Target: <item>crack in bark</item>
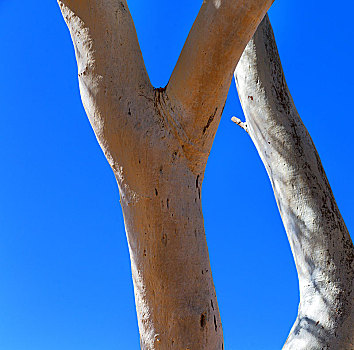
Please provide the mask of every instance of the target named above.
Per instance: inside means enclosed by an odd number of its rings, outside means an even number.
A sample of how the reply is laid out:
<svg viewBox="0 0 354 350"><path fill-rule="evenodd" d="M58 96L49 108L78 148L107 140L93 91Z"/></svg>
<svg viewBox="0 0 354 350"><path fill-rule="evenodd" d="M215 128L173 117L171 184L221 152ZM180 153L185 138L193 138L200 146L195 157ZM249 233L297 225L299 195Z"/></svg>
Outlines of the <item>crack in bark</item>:
<svg viewBox="0 0 354 350"><path fill-rule="evenodd" d="M203 129L203 134L205 134L206 130L209 128L215 117L216 113L218 109L216 106L214 113L209 117L209 118L206 125Z"/></svg>

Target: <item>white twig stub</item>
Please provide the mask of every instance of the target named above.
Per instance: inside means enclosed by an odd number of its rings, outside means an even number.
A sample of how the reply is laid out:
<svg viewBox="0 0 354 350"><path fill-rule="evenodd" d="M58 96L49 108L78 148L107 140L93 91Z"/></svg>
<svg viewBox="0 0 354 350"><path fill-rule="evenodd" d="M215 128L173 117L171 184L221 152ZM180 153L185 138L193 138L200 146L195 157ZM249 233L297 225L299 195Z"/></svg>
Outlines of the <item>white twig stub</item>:
<svg viewBox="0 0 354 350"><path fill-rule="evenodd" d="M248 133L247 123L245 122L243 122L238 118L234 116L230 119L239 126Z"/></svg>

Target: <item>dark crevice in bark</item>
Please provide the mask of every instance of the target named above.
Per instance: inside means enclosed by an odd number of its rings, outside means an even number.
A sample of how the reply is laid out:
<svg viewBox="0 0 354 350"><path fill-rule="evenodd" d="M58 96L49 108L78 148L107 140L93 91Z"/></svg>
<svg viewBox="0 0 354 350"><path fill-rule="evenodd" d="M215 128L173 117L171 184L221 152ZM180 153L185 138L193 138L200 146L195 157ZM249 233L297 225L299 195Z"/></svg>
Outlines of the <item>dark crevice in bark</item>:
<svg viewBox="0 0 354 350"><path fill-rule="evenodd" d="M203 312L203 314L201 314L200 322L201 328L204 328L206 325L206 316Z"/></svg>
<svg viewBox="0 0 354 350"><path fill-rule="evenodd" d="M214 119L218 108L216 107L214 112L209 118L206 125L203 129L203 133L204 135L206 131L210 126Z"/></svg>

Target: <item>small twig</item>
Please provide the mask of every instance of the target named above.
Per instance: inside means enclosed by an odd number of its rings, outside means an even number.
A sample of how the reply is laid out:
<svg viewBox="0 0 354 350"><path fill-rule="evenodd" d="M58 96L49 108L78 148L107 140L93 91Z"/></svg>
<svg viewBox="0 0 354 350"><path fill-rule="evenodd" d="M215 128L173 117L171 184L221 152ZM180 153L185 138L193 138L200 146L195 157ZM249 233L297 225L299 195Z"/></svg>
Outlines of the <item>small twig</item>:
<svg viewBox="0 0 354 350"><path fill-rule="evenodd" d="M247 123L245 122L243 122L238 118L234 116L234 117L231 118L231 120L239 126L248 133Z"/></svg>

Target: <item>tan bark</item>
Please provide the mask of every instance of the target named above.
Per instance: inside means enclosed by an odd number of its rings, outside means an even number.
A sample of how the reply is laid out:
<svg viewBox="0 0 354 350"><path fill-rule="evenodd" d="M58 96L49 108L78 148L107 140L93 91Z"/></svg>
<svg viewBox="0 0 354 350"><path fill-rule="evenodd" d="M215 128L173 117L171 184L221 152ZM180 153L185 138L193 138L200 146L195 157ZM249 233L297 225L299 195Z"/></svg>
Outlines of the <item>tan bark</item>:
<svg viewBox="0 0 354 350"><path fill-rule="evenodd" d="M256 30L260 20L265 16L265 9L269 8L273 0L258 0L246 1L224 0L215 0L211 1L204 1L197 18L192 28L167 86L167 92L169 96L183 106L184 112L180 117L180 123L191 142L204 152L209 153L223 110L235 67L252 35Z"/></svg>
<svg viewBox="0 0 354 350"><path fill-rule="evenodd" d="M333 195L318 154L310 136L299 116L285 81L272 29L267 15L246 48L235 72L235 78L240 99L246 118L246 128L259 153L270 178L278 206L288 237L298 272L300 295L300 304L297 318L283 349L290 350L354 350L354 247Z"/></svg>
<svg viewBox="0 0 354 350"><path fill-rule="evenodd" d="M201 206L201 189L206 162L221 115L234 69L245 46L271 4L273 0L251 0L245 1L223 0L205 1L188 38L167 88L154 89L150 84L139 47L134 27L126 1L108 0L64 0L58 2L73 39L78 64L80 90L84 106L97 138L115 174L119 188L130 254L142 349L203 349L218 350L223 349L222 327L210 267Z"/></svg>

